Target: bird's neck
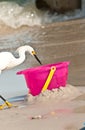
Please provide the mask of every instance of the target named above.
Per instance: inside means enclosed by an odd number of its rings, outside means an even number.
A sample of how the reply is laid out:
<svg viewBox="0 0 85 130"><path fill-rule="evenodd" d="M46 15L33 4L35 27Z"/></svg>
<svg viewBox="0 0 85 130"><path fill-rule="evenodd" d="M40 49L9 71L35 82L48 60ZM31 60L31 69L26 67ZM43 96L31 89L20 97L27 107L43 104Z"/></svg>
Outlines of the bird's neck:
<svg viewBox="0 0 85 130"><path fill-rule="evenodd" d="M20 51L19 53L19 57L17 63L20 64L24 62L25 60L25 51Z"/></svg>

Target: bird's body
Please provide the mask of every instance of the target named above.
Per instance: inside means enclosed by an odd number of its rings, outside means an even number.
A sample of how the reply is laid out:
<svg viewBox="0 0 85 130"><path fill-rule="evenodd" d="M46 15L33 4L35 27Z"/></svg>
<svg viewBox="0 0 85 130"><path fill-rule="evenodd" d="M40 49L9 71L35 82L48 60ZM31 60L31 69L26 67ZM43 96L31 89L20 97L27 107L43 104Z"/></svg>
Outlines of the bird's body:
<svg viewBox="0 0 85 130"><path fill-rule="evenodd" d="M14 67L19 65L24 62L25 58L25 52L27 51L32 55L36 56L35 53L34 49L31 47L27 45L19 47L16 51L19 55L19 58L14 57L12 53L10 52L0 52L0 74L3 70L7 69L10 69ZM37 60L40 62L38 58Z"/></svg>
<svg viewBox="0 0 85 130"><path fill-rule="evenodd" d="M16 66L16 62L18 66L18 61L17 63L18 59L15 58L12 54L13 53L7 52L1 52L0 55L0 62L1 60L0 65L0 71L4 70L5 69L9 69Z"/></svg>

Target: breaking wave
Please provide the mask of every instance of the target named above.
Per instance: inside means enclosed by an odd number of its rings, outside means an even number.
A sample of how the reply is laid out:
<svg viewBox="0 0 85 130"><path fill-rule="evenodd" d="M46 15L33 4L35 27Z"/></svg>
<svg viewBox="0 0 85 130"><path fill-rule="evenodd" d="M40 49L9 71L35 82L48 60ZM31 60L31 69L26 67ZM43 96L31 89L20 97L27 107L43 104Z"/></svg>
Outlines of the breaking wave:
<svg viewBox="0 0 85 130"><path fill-rule="evenodd" d="M13 28L17 28L22 26L25 25L31 26L45 24L54 22L59 21L66 20L74 18L77 18L81 16L81 11L79 10L75 10L74 12L63 14L65 15L58 15L57 13L53 14L50 14L49 11L42 11L37 9L35 2L35 0L18 0L14 1L10 0L11 1L0 1L0 23L3 23Z"/></svg>

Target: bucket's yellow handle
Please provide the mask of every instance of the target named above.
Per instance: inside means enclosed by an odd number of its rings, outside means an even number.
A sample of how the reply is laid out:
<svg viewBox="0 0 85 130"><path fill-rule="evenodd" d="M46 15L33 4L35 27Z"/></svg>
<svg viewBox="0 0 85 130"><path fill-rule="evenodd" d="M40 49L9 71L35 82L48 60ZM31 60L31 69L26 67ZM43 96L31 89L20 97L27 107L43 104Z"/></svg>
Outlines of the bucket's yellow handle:
<svg viewBox="0 0 85 130"><path fill-rule="evenodd" d="M54 66L52 66L50 72L44 85L42 89L42 92L46 90L47 89L49 84L50 84L51 81L55 71L56 71L56 67Z"/></svg>

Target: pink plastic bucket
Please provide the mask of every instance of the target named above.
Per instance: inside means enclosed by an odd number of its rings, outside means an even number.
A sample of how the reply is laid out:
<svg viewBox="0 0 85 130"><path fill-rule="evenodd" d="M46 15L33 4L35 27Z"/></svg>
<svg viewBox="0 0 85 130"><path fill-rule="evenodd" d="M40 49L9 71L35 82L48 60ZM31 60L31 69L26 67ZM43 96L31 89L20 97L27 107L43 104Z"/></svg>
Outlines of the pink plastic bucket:
<svg viewBox="0 0 85 130"><path fill-rule="evenodd" d="M21 72L17 72L17 74L24 74L25 79L27 84L28 89L29 87L30 93L34 96L35 96L41 93L43 87L46 81L51 69L51 67L56 67L56 70L52 78L52 80L51 80L49 85L47 89L51 90L57 88L59 88L61 86L65 87L65 86L67 82L68 74L68 70L69 62L67 61L65 62L63 62L52 64L43 65L38 67L28 69L20 71Z"/></svg>

